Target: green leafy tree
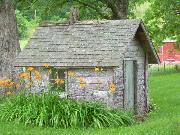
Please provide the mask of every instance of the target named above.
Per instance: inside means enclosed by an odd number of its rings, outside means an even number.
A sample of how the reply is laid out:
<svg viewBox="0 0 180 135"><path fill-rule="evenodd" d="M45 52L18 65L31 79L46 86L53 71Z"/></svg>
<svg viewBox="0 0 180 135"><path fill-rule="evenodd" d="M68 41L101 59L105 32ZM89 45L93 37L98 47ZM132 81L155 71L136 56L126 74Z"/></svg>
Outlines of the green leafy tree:
<svg viewBox="0 0 180 135"><path fill-rule="evenodd" d="M60 0L62 1L51 0L46 3L46 6L44 6L44 10L46 11L46 14L50 14L60 12L58 11L65 8L67 13L67 11L70 11L70 6L74 6L78 8L80 13L80 19L127 19L129 15L131 16L133 15L132 10L137 4L140 4L145 2L149 0Z"/></svg>
<svg viewBox="0 0 180 135"><path fill-rule="evenodd" d="M176 0L160 0L162 1L156 0L152 0L151 3L150 7L146 12L144 18L145 23L148 27L150 33L156 45L156 47L160 47L159 46L163 40L167 38L172 39L176 39L179 43L180 39L180 1Z"/></svg>

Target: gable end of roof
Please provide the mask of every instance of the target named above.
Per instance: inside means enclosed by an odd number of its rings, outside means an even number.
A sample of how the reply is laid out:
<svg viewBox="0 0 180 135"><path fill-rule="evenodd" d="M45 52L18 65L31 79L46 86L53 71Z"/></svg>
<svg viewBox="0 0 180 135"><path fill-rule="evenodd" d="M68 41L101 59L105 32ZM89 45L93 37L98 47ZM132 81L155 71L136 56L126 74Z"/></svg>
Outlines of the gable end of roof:
<svg viewBox="0 0 180 135"><path fill-rule="evenodd" d="M143 42L141 43L144 43L144 47L147 53L148 53L149 59L148 57L149 64L159 64L160 62L160 60L156 50L153 43L151 39L148 31L147 31L145 26L142 20L141 19L139 26L139 28L137 30L136 35L140 34L140 36L143 36L143 40L141 39L139 39Z"/></svg>

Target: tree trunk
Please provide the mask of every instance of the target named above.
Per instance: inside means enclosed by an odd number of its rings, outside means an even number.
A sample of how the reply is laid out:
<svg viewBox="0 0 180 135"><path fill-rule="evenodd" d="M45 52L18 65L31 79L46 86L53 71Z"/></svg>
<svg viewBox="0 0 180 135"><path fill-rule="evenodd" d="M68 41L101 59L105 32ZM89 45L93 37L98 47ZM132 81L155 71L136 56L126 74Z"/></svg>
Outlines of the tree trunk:
<svg viewBox="0 0 180 135"><path fill-rule="evenodd" d="M128 17L128 10L129 0L105 0L105 1L107 5L112 11L113 14L112 19L127 19Z"/></svg>
<svg viewBox="0 0 180 135"><path fill-rule="evenodd" d="M12 3L12 0L5 0L1 3L0 8L0 79L5 78L13 78L16 72L15 68L13 67L13 63L16 56L20 51L20 47L18 39L17 28L15 13L15 9Z"/></svg>

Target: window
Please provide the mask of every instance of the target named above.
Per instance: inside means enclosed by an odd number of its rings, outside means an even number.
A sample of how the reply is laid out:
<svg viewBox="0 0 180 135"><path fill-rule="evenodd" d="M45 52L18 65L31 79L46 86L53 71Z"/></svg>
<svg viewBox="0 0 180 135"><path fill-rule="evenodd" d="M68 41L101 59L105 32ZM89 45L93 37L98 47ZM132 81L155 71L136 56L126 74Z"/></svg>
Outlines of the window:
<svg viewBox="0 0 180 135"><path fill-rule="evenodd" d="M61 69L53 68L52 70L51 68L50 79L50 89L51 91L64 92L65 90L65 69Z"/></svg>

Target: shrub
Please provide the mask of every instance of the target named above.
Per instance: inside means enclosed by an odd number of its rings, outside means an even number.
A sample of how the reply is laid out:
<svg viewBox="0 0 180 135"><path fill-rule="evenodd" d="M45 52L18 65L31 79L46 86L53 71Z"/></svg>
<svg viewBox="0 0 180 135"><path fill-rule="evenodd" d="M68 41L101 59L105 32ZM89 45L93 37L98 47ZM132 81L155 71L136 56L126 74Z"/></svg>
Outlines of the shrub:
<svg viewBox="0 0 180 135"><path fill-rule="evenodd" d="M26 125L30 125L42 127L59 127L63 128L74 127L95 127L100 128L113 126L111 127L126 125L131 125L134 121L129 113L117 109L111 110L102 105L98 103L90 102L83 102L70 99L60 99L58 95L55 95L51 93L43 93L42 95L38 94L34 94L28 95L21 94L7 98L0 106L0 116L1 120L6 121L22 122Z"/></svg>

